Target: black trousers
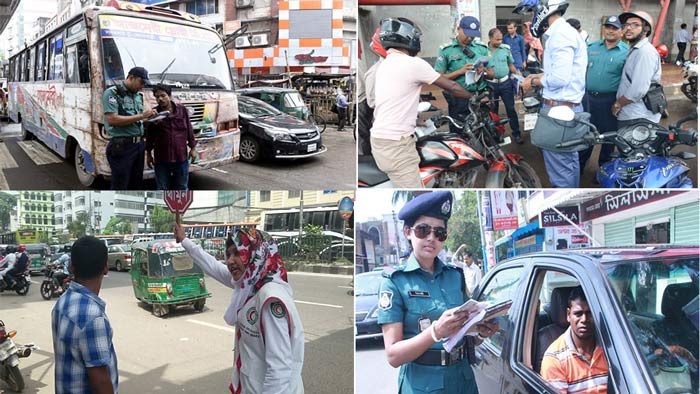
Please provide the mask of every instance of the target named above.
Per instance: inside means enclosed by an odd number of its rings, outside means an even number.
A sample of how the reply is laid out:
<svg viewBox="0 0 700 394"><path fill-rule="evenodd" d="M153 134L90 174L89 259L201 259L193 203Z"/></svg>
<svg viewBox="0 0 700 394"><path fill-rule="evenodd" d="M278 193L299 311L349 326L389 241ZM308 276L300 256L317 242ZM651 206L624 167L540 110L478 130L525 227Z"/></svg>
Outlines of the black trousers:
<svg viewBox="0 0 700 394"><path fill-rule="evenodd" d="M347 108L336 107L338 108L338 125L337 129L342 131L344 127L346 122L347 116Z"/></svg>
<svg viewBox="0 0 700 394"><path fill-rule="evenodd" d="M465 121L468 109L468 99L458 98L443 90L443 94L448 104L448 112L449 116L461 123ZM450 132L455 133L460 130L451 123L449 124Z"/></svg>
<svg viewBox="0 0 700 394"><path fill-rule="evenodd" d="M358 104L358 132L359 154L364 155L371 155L370 131L373 123L373 108L369 107L365 99Z"/></svg>
<svg viewBox="0 0 700 394"><path fill-rule="evenodd" d="M682 63L681 64L685 62L684 54L686 49L687 43L679 43L681 42L677 43L678 50L679 50L676 58L676 62L680 61Z"/></svg>
<svg viewBox="0 0 700 394"><path fill-rule="evenodd" d="M107 157L111 170L111 190L138 190L143 189L144 154L145 150L145 145L144 141L136 142L132 142L128 139L112 138L107 146Z"/></svg>

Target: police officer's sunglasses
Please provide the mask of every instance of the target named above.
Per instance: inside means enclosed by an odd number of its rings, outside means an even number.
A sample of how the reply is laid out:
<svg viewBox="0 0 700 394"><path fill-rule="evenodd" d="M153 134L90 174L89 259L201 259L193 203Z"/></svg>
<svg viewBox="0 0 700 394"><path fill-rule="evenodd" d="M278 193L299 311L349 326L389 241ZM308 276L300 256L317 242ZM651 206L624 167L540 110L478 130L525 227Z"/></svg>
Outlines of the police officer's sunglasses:
<svg viewBox="0 0 700 394"><path fill-rule="evenodd" d="M417 225L412 228L415 236L420 239L424 239L432 232L437 239L441 242L445 241L447 237L447 229L444 227L433 227L427 224L423 223L418 225Z"/></svg>

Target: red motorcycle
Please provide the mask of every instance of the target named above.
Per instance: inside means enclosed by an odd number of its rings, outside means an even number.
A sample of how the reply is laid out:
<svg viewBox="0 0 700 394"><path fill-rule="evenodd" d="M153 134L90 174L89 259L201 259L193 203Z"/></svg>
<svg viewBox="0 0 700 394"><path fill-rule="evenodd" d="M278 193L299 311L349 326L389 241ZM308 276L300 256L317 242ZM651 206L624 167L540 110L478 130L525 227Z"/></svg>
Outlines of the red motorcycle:
<svg viewBox="0 0 700 394"><path fill-rule="evenodd" d="M483 92L469 99L468 113L463 124L449 116L441 115L430 118L437 127L449 121L461 131L454 133L440 133L436 132L422 133L418 127L416 145L420 158L419 168L424 186L428 188L474 188L480 168L484 168L487 173L485 183L485 188L541 188L541 181L532 167L519 154L505 154L501 145L504 140L505 128L508 119L502 119L490 110L487 99L489 92ZM372 156L359 156L358 165L358 187L373 187L390 188L394 187L386 174L379 170Z"/></svg>

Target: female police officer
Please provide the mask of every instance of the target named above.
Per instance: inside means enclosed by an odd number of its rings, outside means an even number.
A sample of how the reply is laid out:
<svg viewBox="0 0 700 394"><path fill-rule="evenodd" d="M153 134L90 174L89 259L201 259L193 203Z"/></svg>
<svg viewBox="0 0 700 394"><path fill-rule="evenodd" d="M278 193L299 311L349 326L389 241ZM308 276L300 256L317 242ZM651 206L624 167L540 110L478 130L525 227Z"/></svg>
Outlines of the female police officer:
<svg viewBox="0 0 700 394"><path fill-rule="evenodd" d="M450 352L443 350L441 339L455 333L469 317L467 313L455 313L454 310L468 299L461 269L445 264L437 257L447 236L446 225L452 210L452 194L448 190L418 195L399 211L399 219L404 221L404 234L410 241L412 253L405 267L394 270L385 269L379 295L379 322L382 326L386 354L390 365L401 368L398 385L400 394L425 393L451 393L468 394L479 393L472 371L466 356L466 346L463 341ZM487 324L479 325L479 336L493 335L494 327Z"/></svg>

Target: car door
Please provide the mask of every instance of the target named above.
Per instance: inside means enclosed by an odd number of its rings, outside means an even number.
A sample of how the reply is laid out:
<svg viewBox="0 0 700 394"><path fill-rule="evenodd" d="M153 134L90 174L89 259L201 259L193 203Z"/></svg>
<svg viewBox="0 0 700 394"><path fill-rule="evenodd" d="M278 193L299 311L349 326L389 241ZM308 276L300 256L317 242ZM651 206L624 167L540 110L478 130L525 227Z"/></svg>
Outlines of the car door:
<svg viewBox="0 0 700 394"><path fill-rule="evenodd" d="M514 334L514 327L511 315L517 314L517 293L525 267L521 264L506 264L496 269L493 274L487 276L475 294L475 299L493 304L513 299L514 303L508 314L495 319L499 325L498 331L475 349L476 363L472 366L480 394L501 394L502 390L504 369L507 363L507 356L510 341Z"/></svg>

